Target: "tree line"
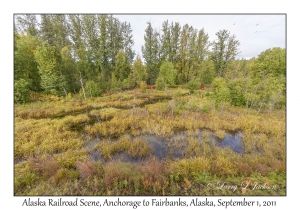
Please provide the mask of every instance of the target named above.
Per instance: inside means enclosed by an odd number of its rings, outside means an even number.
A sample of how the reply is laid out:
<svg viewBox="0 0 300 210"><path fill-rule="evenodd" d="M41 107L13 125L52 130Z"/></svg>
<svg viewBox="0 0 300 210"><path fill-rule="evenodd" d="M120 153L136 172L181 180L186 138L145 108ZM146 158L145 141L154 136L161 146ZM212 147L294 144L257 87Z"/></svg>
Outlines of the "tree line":
<svg viewBox="0 0 300 210"><path fill-rule="evenodd" d="M268 49L255 58L248 60L235 58L239 54L240 41L226 29L216 32L217 39L209 42L209 37L203 28L199 30L187 24L182 26L177 22L163 21L161 30L154 29L149 21L144 34L144 43L142 47L142 58L133 51L134 42L130 23L122 22L111 15L76 15L48 14L40 15L40 22L36 15L28 14L26 15L16 15L14 25L14 61L15 103L27 102L31 92L42 92L67 96L69 92L80 93L84 98L98 96L104 91L117 91L124 88L130 89L143 82L161 89L174 85L187 85L190 90L196 89L201 84L211 84L213 92L212 96L217 104L228 102L234 105L260 109L266 108L272 109L276 106L282 107L285 103L285 78L286 74L285 49L279 48Z"/></svg>

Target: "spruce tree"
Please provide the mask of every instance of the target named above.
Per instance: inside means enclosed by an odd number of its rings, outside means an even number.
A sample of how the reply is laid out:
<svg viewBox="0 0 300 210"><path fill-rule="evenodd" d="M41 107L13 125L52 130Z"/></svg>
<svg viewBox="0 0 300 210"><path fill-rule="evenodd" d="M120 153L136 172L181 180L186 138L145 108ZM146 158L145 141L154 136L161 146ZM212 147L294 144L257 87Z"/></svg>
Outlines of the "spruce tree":
<svg viewBox="0 0 300 210"><path fill-rule="evenodd" d="M148 25L145 31L144 39L145 43L142 47L142 53L145 60L145 63L148 76L148 84L154 84L158 75L159 63L160 58L159 51L159 41L158 36L159 34L155 31L154 31L150 22L147 22Z"/></svg>

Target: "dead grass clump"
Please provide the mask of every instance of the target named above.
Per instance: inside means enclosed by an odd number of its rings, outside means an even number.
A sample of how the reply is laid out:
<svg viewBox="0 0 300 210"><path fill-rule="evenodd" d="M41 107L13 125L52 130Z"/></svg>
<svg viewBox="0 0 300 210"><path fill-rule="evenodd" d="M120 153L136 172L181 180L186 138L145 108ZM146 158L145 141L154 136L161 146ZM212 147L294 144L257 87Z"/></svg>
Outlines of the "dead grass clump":
<svg viewBox="0 0 300 210"><path fill-rule="evenodd" d="M41 175L46 178L49 178L55 174L59 168L59 165L56 160L52 157L44 158L40 156L39 156L35 158L33 157L29 159L29 166L34 169L37 173L37 174Z"/></svg>
<svg viewBox="0 0 300 210"><path fill-rule="evenodd" d="M252 167L248 163L240 161L238 162L236 162L236 163L235 167L236 165L238 175L243 176L250 176L252 172L253 173L254 172Z"/></svg>
<svg viewBox="0 0 300 210"><path fill-rule="evenodd" d="M266 164L258 163L257 162L256 168L256 172L260 173L263 177L264 176L268 173L268 166Z"/></svg>
<svg viewBox="0 0 300 210"><path fill-rule="evenodd" d="M163 163L159 161L156 159L152 159L147 161L143 163L142 163L138 166L138 170L142 173L143 177L146 177L151 181L158 179L161 175L162 177L164 172L164 167Z"/></svg>
<svg viewBox="0 0 300 210"><path fill-rule="evenodd" d="M95 170L95 166L93 161L84 162L78 161L75 164L77 169L80 173L80 176L84 178L91 178L93 175Z"/></svg>
<svg viewBox="0 0 300 210"><path fill-rule="evenodd" d="M102 163L97 162L89 160L89 161L84 162L82 161L77 161L76 164L76 168L79 172L81 177L84 178L91 178L95 175L100 178L103 177L104 172L103 165Z"/></svg>
<svg viewBox="0 0 300 210"><path fill-rule="evenodd" d="M275 160L273 160L268 164L270 168L271 168L273 172L275 172L279 174L280 173L284 173L286 170L286 166L285 161Z"/></svg>

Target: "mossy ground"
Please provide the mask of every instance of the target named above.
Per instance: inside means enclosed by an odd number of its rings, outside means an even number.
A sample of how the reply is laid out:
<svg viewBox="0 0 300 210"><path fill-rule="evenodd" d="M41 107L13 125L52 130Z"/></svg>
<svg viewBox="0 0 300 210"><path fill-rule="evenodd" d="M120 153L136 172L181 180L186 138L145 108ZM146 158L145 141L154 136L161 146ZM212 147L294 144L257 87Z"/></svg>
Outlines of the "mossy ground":
<svg viewBox="0 0 300 210"><path fill-rule="evenodd" d="M78 98L49 100L34 102L24 105L15 105L14 122L14 191L15 195L286 195L286 129L285 110L275 110L271 112L260 112L257 116L257 111L228 105L216 110L214 103L207 96L206 90L200 90L190 95L186 89L178 89L174 88L166 91L148 90L143 94L138 90L126 91L92 99L82 100ZM167 144L175 150L185 145L186 149L183 157L179 159L169 158L162 160L155 158L153 148L140 136L149 134L171 139ZM226 133L241 131L244 147L243 154L238 154L229 149L220 148L209 143L210 132L222 139ZM115 160L114 156L122 152L139 161L125 162ZM98 150L105 161L95 161L91 159L90 154L92 150ZM172 138L174 132L185 131L187 135L186 139ZM237 185L238 189L234 191L230 189L220 188L219 183L224 183L228 186ZM86 145L94 139L101 139L101 142L88 149ZM203 141L198 142L195 138L199 133L199 129L203 129L202 137ZM247 183L249 187L245 191L240 187L242 183ZM264 189L255 188L258 184L263 185Z"/></svg>

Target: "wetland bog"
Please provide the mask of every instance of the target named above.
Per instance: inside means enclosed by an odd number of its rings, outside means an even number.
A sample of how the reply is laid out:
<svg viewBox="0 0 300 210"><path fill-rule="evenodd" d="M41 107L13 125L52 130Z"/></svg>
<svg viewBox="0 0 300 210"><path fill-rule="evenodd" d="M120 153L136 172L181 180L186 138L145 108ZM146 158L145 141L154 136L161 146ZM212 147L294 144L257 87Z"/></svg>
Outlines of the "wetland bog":
<svg viewBox="0 0 300 210"><path fill-rule="evenodd" d="M186 89L171 89L167 91L148 90L145 94L136 89L85 100L81 100L77 98L70 100L63 99L50 102L34 102L23 105L15 105L14 120L14 195L177 195L285 195L286 177L286 141L285 110L274 110L270 113L266 112L259 113L255 110L229 106L220 111L205 96L202 90L189 95ZM259 182L279 186L274 190L258 190L245 192L238 188L235 192L223 190L213 190L206 187L208 182L216 182L222 180L232 184L243 182L247 180L251 183Z"/></svg>

